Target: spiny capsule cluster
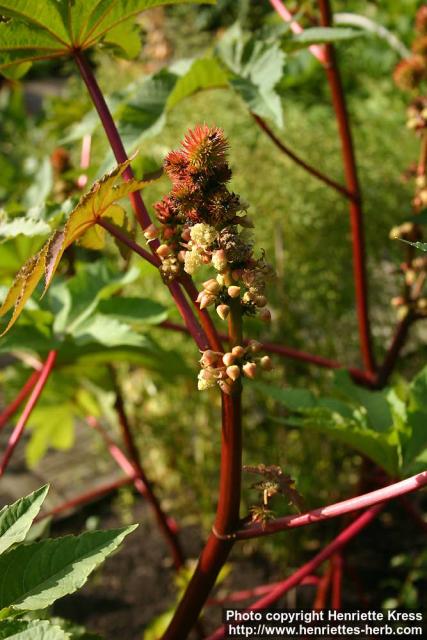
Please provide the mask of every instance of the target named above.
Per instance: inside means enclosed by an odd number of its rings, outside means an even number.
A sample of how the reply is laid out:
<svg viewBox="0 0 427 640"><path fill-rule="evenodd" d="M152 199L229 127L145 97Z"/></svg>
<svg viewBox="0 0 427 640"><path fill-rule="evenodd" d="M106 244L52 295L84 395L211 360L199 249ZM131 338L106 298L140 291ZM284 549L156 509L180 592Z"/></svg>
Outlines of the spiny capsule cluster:
<svg viewBox="0 0 427 640"><path fill-rule="evenodd" d="M227 186L232 174L227 162L228 143L221 128L199 125L188 133L179 149L169 153L164 164L165 170L172 182L171 192L154 206L161 228L151 225L145 233L147 240L158 238L162 241L157 251L162 262L161 271L165 280L170 281L185 272L192 275L203 265L211 265L217 275L206 282L198 300L202 309L213 304L222 320L228 316L230 300L240 298L242 314L254 315L258 312L261 319L269 320L271 316L266 307L267 301L265 294L266 281L274 275L271 267L265 262L264 255L256 258L253 252L253 242L249 230L253 225L247 214L248 205L242 201L238 195L230 191Z"/></svg>
<svg viewBox="0 0 427 640"><path fill-rule="evenodd" d="M263 345L256 341L250 341L246 347L242 346L234 346L230 352L223 353L210 350L204 351L200 360L201 368L198 378L198 386L199 390L205 390L218 385L224 393L231 394L233 390L234 383L242 376L252 379L256 377L259 370L271 370L272 364L270 357L266 355L259 355Z"/></svg>
<svg viewBox="0 0 427 640"><path fill-rule="evenodd" d="M415 91L423 81L427 79L427 5L423 5L417 12L415 22L416 37L413 42L412 47L412 55L399 62L395 68L393 76L395 82L398 87L405 91Z"/></svg>

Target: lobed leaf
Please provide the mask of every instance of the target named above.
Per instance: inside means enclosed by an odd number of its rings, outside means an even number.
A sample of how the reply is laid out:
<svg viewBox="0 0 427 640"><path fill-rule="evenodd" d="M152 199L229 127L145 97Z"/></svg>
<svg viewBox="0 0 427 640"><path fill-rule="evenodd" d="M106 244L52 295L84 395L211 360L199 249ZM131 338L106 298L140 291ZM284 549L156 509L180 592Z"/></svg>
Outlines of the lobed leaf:
<svg viewBox="0 0 427 640"><path fill-rule="evenodd" d="M92 189L85 195L81 199L70 215L63 229L55 232L36 255L29 259L18 273L0 309L0 316L4 315L13 307L13 313L6 328L1 335L5 334L17 320L25 304L34 291L43 276L45 281L44 294L50 284L65 250L75 241L83 236L103 217L111 217L113 221L124 216L123 210L114 203L118 200L144 187L148 183L143 181L131 180L127 182L117 183L118 178L122 175L131 160L118 165L115 169L93 185Z"/></svg>
<svg viewBox="0 0 427 640"><path fill-rule="evenodd" d="M21 542L25 539L34 519L37 515L46 496L48 491L48 486L47 484L29 495L18 500L14 503L3 507L0 511L0 555L15 544ZM0 632L0 638L2 637Z"/></svg>
<svg viewBox="0 0 427 640"><path fill-rule="evenodd" d="M0 609L10 607L16 610L31 610L44 609L63 596L73 593L84 584L92 571L110 554L116 549L125 537L135 529L137 524L125 528L107 531L90 531L77 536L67 536L56 539L50 539L19 546L7 552L0 557Z"/></svg>
<svg viewBox="0 0 427 640"><path fill-rule="evenodd" d="M47 620L19 620L7 619L0 622L0 640L10 639L11 640L69 640L70 636L65 631L55 624L53 624Z"/></svg>

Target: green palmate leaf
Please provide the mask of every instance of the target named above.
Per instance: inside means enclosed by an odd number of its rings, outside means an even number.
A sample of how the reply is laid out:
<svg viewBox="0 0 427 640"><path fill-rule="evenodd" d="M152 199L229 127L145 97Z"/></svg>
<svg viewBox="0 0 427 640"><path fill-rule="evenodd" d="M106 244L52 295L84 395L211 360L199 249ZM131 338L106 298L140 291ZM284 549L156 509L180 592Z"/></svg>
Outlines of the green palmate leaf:
<svg viewBox="0 0 427 640"><path fill-rule="evenodd" d="M134 55L137 48L135 33L128 26L131 19L145 9L167 4L189 3L198 4L202 0L15 0L0 0L0 14L12 19L0 24L0 69L28 61L73 54L76 48L83 50L94 45L102 39L122 49L128 55ZM212 0L203 0L204 3L212 3Z"/></svg>
<svg viewBox="0 0 427 640"><path fill-rule="evenodd" d="M27 215L11 217L7 216L6 212L0 210L0 241L15 237L21 234L29 237L48 234L51 230L49 225L44 220L40 218L36 209L31 209Z"/></svg>
<svg viewBox="0 0 427 640"><path fill-rule="evenodd" d="M15 620L9 619L0 622L0 640L8 639L13 640L69 640L70 636L62 629L57 625L52 623L47 620Z"/></svg>
<svg viewBox="0 0 427 640"><path fill-rule="evenodd" d="M26 545L22 545L8 551L0 557L0 608L11 607L15 610L32 610L43 609L51 605L57 599L74 592L85 583L89 575L109 554L115 550L126 536L137 527L131 526L125 528L108 531L90 531L76 537L72 536L51 540L44 540Z"/></svg>
<svg viewBox="0 0 427 640"><path fill-rule="evenodd" d="M223 68L215 58L207 57L192 61L190 66L187 71L180 76L168 97L167 102L167 108L171 109L184 99L201 90L217 87L227 87L230 74Z"/></svg>
<svg viewBox="0 0 427 640"><path fill-rule="evenodd" d="M135 58L139 54L141 47L141 40L138 28L136 26L133 19L131 19L112 28L104 37L102 41L104 45L111 47L116 54L127 59Z"/></svg>
<svg viewBox="0 0 427 640"><path fill-rule="evenodd" d="M160 304L150 299L144 298L128 298L116 297L100 301L98 308L99 312L106 316L111 316L130 324L158 324L166 319L168 315L167 310Z"/></svg>
<svg viewBox="0 0 427 640"><path fill-rule="evenodd" d="M47 485L25 497L20 499L11 505L3 507L0 511L0 555L13 545L24 540L29 530L34 519L37 515L46 496L48 491Z"/></svg>
<svg viewBox="0 0 427 640"><path fill-rule="evenodd" d="M285 55L279 46L249 36L243 33L238 22L228 30L218 45L216 51L220 59L233 74L229 83L245 102L251 111L263 117L271 118L280 128L283 123L281 103L278 95L275 91L275 87L282 77Z"/></svg>
<svg viewBox="0 0 427 640"><path fill-rule="evenodd" d="M63 451L72 447L74 443L74 422L73 418L75 411L72 403L63 403L55 405L39 405L32 414L29 423L31 430L31 436L26 448L25 452L27 464L31 468L35 466L45 454L50 447Z"/></svg>
<svg viewBox="0 0 427 640"><path fill-rule="evenodd" d="M0 309L0 316L4 315L13 308L12 314L8 324L2 335L7 332L19 316L25 304L35 289L40 280L44 276L45 284L44 291L48 289L65 249L96 225L101 218L112 216L112 220L117 219L118 212L116 202L125 196L142 188L148 183L135 180L120 183L118 180L129 164L129 160L120 165L93 185L92 189L82 198L70 215L63 229L55 232L38 253L27 262L18 273Z"/></svg>
<svg viewBox="0 0 427 640"><path fill-rule="evenodd" d="M144 336L132 331L127 324L122 323L115 318L109 317L98 313L88 319L73 330L72 334L77 346L84 346L90 344L97 343L106 347L131 346L140 347L144 345L145 341Z"/></svg>

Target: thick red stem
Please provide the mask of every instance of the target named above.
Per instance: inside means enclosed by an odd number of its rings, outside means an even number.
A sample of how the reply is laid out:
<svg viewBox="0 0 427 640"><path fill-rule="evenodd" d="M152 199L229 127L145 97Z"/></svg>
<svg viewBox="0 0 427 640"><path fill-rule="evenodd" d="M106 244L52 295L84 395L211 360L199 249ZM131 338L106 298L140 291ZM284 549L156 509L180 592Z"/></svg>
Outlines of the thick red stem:
<svg viewBox="0 0 427 640"><path fill-rule="evenodd" d="M380 489L333 504L315 509L304 514L281 517L267 524L263 527L259 525L250 525L232 534L232 539L245 539L259 537L288 529L309 525L325 520L337 517L393 499L418 490L427 485L427 470L409 478L389 485Z"/></svg>
<svg viewBox="0 0 427 640"><path fill-rule="evenodd" d="M258 125L281 152L288 156L291 160L301 167L307 172L338 192L339 193L350 200L356 198L348 189L303 160L277 137L267 123L259 116L253 113L251 114Z"/></svg>
<svg viewBox="0 0 427 640"><path fill-rule="evenodd" d="M35 522L69 511L77 507L82 506L95 501L104 496L105 496L122 487L128 485L133 482L133 478L127 476L121 479L100 486L92 490L79 495L72 499L64 502L58 505L49 511L43 513L36 517Z"/></svg>
<svg viewBox="0 0 427 640"><path fill-rule="evenodd" d="M282 582L265 596L254 603L247 610L257 610L271 607L278 600L291 589L297 586L308 575L312 573L326 560L346 545L364 528L376 517L383 507L383 505L377 505L367 510L347 527L329 544L311 560L298 569L294 574ZM225 628L221 627L205 640L219 640L225 637Z"/></svg>
<svg viewBox="0 0 427 640"><path fill-rule="evenodd" d="M4 427L12 416L13 416L27 396L29 395L40 375L40 371L34 371L30 376L14 400L5 408L3 412L0 416L0 430Z"/></svg>
<svg viewBox="0 0 427 640"><path fill-rule="evenodd" d="M334 609L341 609L342 605L342 588L343 566L343 557L341 553L337 553L331 558L332 571L331 607Z"/></svg>
<svg viewBox="0 0 427 640"><path fill-rule="evenodd" d="M23 411L9 439L5 453L0 465L0 477L4 474L10 459L23 433L28 420L46 384L50 374L54 366L57 355L57 351L50 351L42 368L39 373L39 376Z"/></svg>
<svg viewBox="0 0 427 640"><path fill-rule="evenodd" d="M150 253L134 241L117 227L101 217L97 222L97 224L109 232L114 237L151 264L157 268L160 266L161 262L158 257Z"/></svg>
<svg viewBox="0 0 427 640"><path fill-rule="evenodd" d="M371 334L368 309L368 290L366 268L365 243L363 223L363 215L360 190L352 136L349 121L349 117L339 69L337 64L333 45L328 44L324 46L326 57L326 63L325 68L332 95L332 99L337 121L341 143L345 177L347 188L355 197L349 204L353 247L353 265L356 295L356 302L359 328L360 348L365 369L370 373L375 373L375 363L371 340ZM330 27L332 23L332 15L329 0L318 0L321 14L321 26Z"/></svg>

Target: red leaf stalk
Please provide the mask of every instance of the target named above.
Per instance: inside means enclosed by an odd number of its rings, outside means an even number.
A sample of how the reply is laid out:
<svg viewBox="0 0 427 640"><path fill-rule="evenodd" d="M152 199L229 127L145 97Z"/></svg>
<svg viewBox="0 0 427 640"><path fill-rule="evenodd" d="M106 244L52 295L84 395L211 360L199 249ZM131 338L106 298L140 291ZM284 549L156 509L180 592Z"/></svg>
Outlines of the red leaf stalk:
<svg viewBox="0 0 427 640"><path fill-rule="evenodd" d="M34 371L30 376L14 400L5 408L3 412L0 416L0 429L2 429L7 423L11 417L15 414L19 407L25 399L29 394L33 388L40 375L40 371Z"/></svg>
<svg viewBox="0 0 427 640"><path fill-rule="evenodd" d="M340 184L305 161L301 158L280 140L274 133L264 119L254 113L252 113L253 118L258 125L281 152L288 156L294 162L301 167L307 172L345 197L351 200L354 200L354 194L349 191L346 187Z"/></svg>
<svg viewBox="0 0 427 640"><path fill-rule="evenodd" d="M135 488L141 495L147 499L154 512L161 530L170 548L176 569L183 565L183 555L176 535L177 529L175 521L167 517L161 507L160 503L155 494L152 486L141 465L130 461L120 448L110 438L96 418L89 415L86 419L89 425L97 431L102 437L107 446L109 452L112 457L125 473L133 480Z"/></svg>
<svg viewBox="0 0 427 640"><path fill-rule="evenodd" d="M371 340L371 334L368 309L368 290L366 268L365 245L361 199L354 149L347 107L338 66L333 45L328 44L324 46L326 61L325 68L332 95L332 99L337 121L341 142L344 169L347 188L355 197L349 204L353 247L353 265L361 352L365 368L370 373L375 373L375 363ZM332 23L332 16L329 0L319 0L322 27L330 27Z"/></svg>
<svg viewBox="0 0 427 640"><path fill-rule="evenodd" d="M342 589L343 567L343 557L341 553L338 553L333 556L331 560L332 568L332 583L331 606L334 609L341 609L342 605Z"/></svg>
<svg viewBox="0 0 427 640"><path fill-rule="evenodd" d="M267 524L263 528L259 525L250 525L232 534L232 539L245 539L269 535L276 532L308 525L347 514L362 509L373 506L418 490L427 485L427 470L404 480L389 485L380 489L330 505L318 508L304 514L281 517Z"/></svg>
<svg viewBox="0 0 427 640"><path fill-rule="evenodd" d="M288 578L282 582L268 594L251 605L247 610L257 610L270 607L286 593L291 589L301 583L302 579L314 571L326 560L350 542L364 528L378 515L384 505L377 505L367 510L347 527L329 544L311 560L302 566ZM205 640L219 640L225 637L225 628L221 627Z"/></svg>
<svg viewBox="0 0 427 640"><path fill-rule="evenodd" d="M75 508L95 501L104 496L105 496L122 487L128 485L133 482L133 478L127 476L116 481L101 485L90 491L81 494L70 500L63 502L52 509L41 514L36 517L35 522L69 511Z"/></svg>
<svg viewBox="0 0 427 640"><path fill-rule="evenodd" d="M57 355L57 351L50 351L42 368L39 373L38 379L19 419L9 439L6 450L0 465L0 477L4 474L10 459L18 443L22 436L28 420L47 382L56 360Z"/></svg>
<svg viewBox="0 0 427 640"><path fill-rule="evenodd" d="M262 585L249 589L234 592L222 598L211 598L206 602L207 606L211 606L218 605L223 606L229 603L241 601L263 595L269 592L282 582L275 582L268 584ZM301 581L301 584L308 585L319 585L319 577L312 575L312 576L308 576Z"/></svg>
<svg viewBox="0 0 427 640"><path fill-rule="evenodd" d="M325 609L327 606L327 601L332 579L332 566L330 561L325 570L323 575L319 581L318 587L313 605L313 609L317 610L321 609Z"/></svg>

